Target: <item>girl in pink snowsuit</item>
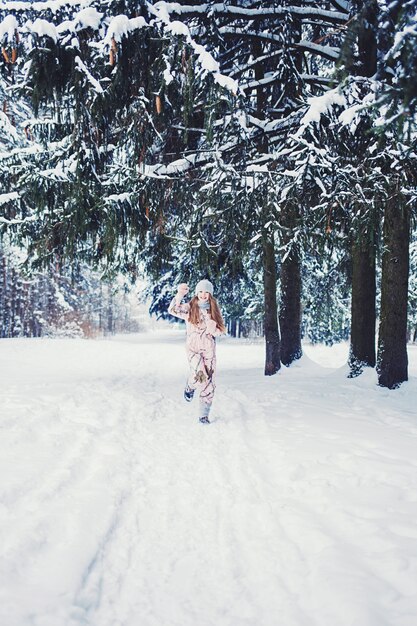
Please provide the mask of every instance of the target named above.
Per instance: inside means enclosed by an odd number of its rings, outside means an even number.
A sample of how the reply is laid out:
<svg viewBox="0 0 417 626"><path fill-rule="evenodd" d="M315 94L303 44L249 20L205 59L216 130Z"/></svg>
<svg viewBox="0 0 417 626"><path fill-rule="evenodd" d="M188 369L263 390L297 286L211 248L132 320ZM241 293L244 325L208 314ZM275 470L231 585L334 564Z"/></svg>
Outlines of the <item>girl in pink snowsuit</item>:
<svg viewBox="0 0 417 626"><path fill-rule="evenodd" d="M186 350L190 368L190 372L184 392L184 396L187 401L191 401L197 389L200 395L199 416L200 422L209 423L208 417L212 404L215 387L216 357L216 347L215 338L225 332L225 326L217 302L213 297L213 284L207 280L202 280L197 284L194 297L190 302L181 304L181 300L189 291L188 285L184 283L179 285L177 294L173 299L168 309L170 314L186 321L187 336L186 343Z"/></svg>

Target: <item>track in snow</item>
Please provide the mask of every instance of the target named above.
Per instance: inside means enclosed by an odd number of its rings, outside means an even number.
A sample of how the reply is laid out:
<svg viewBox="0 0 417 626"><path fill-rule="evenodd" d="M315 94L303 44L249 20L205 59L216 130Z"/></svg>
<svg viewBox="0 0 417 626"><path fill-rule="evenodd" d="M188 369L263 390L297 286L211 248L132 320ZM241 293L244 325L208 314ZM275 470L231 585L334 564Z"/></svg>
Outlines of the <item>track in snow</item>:
<svg viewBox="0 0 417 626"><path fill-rule="evenodd" d="M267 380L262 375L263 346L228 340L219 343L219 376L213 415L216 421L208 427L198 423L192 406L181 401L186 366L182 333L165 331L107 341L60 341L14 340L2 342L0 361L3 405L0 425L2 438L0 529L2 538L0 617L5 626L295 626L414 626L416 613L417 545L416 515L417 423L413 410L417 396L415 379L394 393L377 388L372 372L352 381L342 371L322 368L307 360Z"/></svg>

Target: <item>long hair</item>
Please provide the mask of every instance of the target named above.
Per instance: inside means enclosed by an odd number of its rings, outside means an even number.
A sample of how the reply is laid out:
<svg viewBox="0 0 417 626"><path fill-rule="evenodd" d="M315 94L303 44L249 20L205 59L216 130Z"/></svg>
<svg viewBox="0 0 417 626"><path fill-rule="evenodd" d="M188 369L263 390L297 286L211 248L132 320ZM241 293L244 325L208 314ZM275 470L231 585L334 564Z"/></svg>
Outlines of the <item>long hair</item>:
<svg viewBox="0 0 417 626"><path fill-rule="evenodd" d="M215 321L218 328L221 332L226 332L226 329L219 306L215 298L209 294L209 307L208 311L210 315L211 319ZM198 296L194 296L190 302L189 317L188 321L194 325L198 325L200 322L200 311L198 303Z"/></svg>

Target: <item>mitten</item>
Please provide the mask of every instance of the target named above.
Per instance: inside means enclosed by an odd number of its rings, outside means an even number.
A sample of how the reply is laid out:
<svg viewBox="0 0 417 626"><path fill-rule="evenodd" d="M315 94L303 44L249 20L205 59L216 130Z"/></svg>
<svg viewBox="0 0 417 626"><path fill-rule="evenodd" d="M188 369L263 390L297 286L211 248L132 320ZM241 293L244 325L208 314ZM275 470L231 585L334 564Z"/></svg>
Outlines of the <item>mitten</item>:
<svg viewBox="0 0 417 626"><path fill-rule="evenodd" d="M177 291L177 295L182 298L189 292L189 288L187 284L185 283L181 283L178 287Z"/></svg>

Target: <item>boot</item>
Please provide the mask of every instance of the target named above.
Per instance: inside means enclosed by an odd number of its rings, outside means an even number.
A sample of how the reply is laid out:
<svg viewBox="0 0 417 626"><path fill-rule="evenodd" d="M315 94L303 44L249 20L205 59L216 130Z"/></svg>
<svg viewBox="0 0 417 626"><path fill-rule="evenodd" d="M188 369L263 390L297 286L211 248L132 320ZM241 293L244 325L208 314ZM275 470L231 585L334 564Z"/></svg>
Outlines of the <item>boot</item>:
<svg viewBox="0 0 417 626"><path fill-rule="evenodd" d="M187 402L191 402L193 398L195 391L196 390L192 389L187 385L184 390L184 397Z"/></svg>

